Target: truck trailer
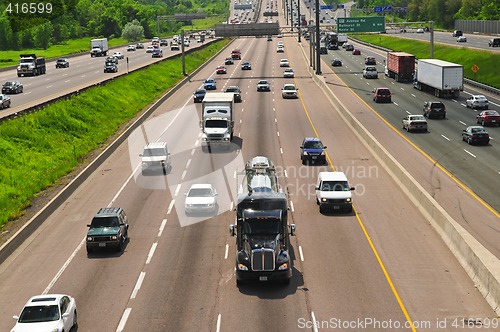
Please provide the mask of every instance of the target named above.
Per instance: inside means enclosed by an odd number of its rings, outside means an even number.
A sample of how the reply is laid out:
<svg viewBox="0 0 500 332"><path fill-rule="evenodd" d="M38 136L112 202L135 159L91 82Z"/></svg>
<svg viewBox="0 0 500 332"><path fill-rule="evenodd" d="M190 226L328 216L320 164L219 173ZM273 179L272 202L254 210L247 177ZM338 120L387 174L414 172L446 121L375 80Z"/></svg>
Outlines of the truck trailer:
<svg viewBox="0 0 500 332"><path fill-rule="evenodd" d="M201 142L202 150L210 152L212 148L216 148L221 147L226 149L230 149L230 145L233 138L233 134L234 120L233 116L234 100L234 95L231 93L206 93L206 94L202 102L202 119L200 122L200 126L202 130L202 137Z"/></svg>
<svg viewBox="0 0 500 332"><path fill-rule="evenodd" d="M387 62L385 68L385 75L391 78L393 78L398 82L412 82L414 78L415 68L415 56L411 54L403 52L392 51L387 53Z"/></svg>
<svg viewBox="0 0 500 332"><path fill-rule="evenodd" d="M91 49L90 53L91 57L93 57L106 56L109 49L108 46L108 42L107 38L102 38L98 39L92 39L91 42Z"/></svg>
<svg viewBox="0 0 500 332"><path fill-rule="evenodd" d="M17 69L17 76L19 77L28 75L33 76L41 75L46 73L46 67L45 58L41 57L38 57L34 54L20 54L20 63Z"/></svg>
<svg viewBox="0 0 500 332"><path fill-rule="evenodd" d="M288 207L286 194L280 189L274 165L267 157L257 156L246 163L243 179L238 189L235 224L230 226L230 234L236 237L236 255L235 270L236 282L239 286L242 282L249 281L265 282L270 281L279 281L288 285L292 276L292 259L290 255L291 246L289 236L295 235L295 224L288 225L287 213Z"/></svg>
<svg viewBox="0 0 500 332"><path fill-rule="evenodd" d="M414 87L419 90L426 90L433 91L436 97L458 97L460 92L463 91L463 67L462 65L436 59L423 59L417 61L417 70L414 83Z"/></svg>

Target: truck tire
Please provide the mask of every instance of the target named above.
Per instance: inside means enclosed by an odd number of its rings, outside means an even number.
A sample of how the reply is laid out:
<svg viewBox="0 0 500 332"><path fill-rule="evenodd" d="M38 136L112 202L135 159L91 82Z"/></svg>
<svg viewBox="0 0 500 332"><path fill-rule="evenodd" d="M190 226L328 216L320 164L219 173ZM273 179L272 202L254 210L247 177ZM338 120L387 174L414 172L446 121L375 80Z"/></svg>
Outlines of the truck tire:
<svg viewBox="0 0 500 332"><path fill-rule="evenodd" d="M34 69L33 74L33 76L38 76L38 72L37 69Z"/></svg>
<svg viewBox="0 0 500 332"><path fill-rule="evenodd" d="M395 74L395 78L396 82L399 82L399 75L397 74Z"/></svg>

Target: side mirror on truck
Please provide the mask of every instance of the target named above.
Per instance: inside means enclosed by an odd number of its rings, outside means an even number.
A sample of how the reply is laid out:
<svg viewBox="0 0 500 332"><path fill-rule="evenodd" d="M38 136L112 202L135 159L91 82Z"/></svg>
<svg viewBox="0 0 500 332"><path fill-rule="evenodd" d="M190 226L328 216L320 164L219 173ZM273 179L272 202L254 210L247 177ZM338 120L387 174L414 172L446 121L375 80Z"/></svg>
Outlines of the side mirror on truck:
<svg viewBox="0 0 500 332"><path fill-rule="evenodd" d="M232 223L229 227L229 232L231 236L235 236L235 227Z"/></svg>

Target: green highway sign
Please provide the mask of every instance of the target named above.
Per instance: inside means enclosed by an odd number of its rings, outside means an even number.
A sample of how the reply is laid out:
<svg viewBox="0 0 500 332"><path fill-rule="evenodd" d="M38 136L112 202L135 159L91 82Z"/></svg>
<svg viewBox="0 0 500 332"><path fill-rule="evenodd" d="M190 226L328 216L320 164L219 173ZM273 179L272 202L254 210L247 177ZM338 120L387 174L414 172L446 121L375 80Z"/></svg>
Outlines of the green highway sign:
<svg viewBox="0 0 500 332"><path fill-rule="evenodd" d="M385 32L385 16L376 16L374 17L355 17L337 18L337 27L338 33L357 32Z"/></svg>

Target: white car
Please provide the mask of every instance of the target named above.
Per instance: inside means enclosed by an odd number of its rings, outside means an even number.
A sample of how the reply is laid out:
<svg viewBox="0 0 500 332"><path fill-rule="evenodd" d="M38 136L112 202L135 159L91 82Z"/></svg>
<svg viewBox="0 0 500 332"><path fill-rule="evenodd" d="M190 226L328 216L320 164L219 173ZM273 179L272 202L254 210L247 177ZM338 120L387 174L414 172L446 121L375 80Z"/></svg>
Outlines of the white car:
<svg viewBox="0 0 500 332"><path fill-rule="evenodd" d="M294 72L292 68L286 68L283 73L283 77L286 78L294 78Z"/></svg>
<svg viewBox="0 0 500 332"><path fill-rule="evenodd" d="M121 52L114 52L113 55L115 57L118 59L124 59L124 54Z"/></svg>
<svg viewBox="0 0 500 332"><path fill-rule="evenodd" d="M277 44L278 47L281 47L279 46L284 47L284 42L283 41L279 41Z"/></svg>
<svg viewBox="0 0 500 332"><path fill-rule="evenodd" d="M280 67L289 67L290 65L288 59L281 59L280 62Z"/></svg>
<svg viewBox="0 0 500 332"><path fill-rule="evenodd" d="M424 33L424 29L422 28L418 28L416 32L417 33Z"/></svg>
<svg viewBox="0 0 500 332"><path fill-rule="evenodd" d="M482 109L480 108L486 109L489 107L489 103L487 99L484 95L473 95L467 99L466 100L466 107L469 107L475 109Z"/></svg>
<svg viewBox="0 0 500 332"><path fill-rule="evenodd" d="M284 53L285 51L284 46L282 46L278 45L277 48L277 53Z"/></svg>
<svg viewBox="0 0 500 332"><path fill-rule="evenodd" d="M408 115L403 118L402 123L402 127L408 131L408 132L413 131L421 130L422 131L427 132L428 128L428 124L426 118L422 115Z"/></svg>
<svg viewBox="0 0 500 332"><path fill-rule="evenodd" d="M282 97L283 99L290 98L298 98L298 90L295 84L289 83L287 84L285 84L282 89Z"/></svg>
<svg viewBox="0 0 500 332"><path fill-rule="evenodd" d="M457 38L457 42L467 42L467 38L464 36L460 36Z"/></svg>
<svg viewBox="0 0 500 332"><path fill-rule="evenodd" d="M154 47L152 46L148 46L146 49L146 53L153 53Z"/></svg>
<svg viewBox="0 0 500 332"><path fill-rule="evenodd" d="M65 331L69 332L72 328L77 326L77 311L75 299L69 295L59 294L36 295L29 299L19 316L13 316L17 323L10 332L20 332Z"/></svg>
<svg viewBox="0 0 500 332"><path fill-rule="evenodd" d="M217 199L217 193L211 184L193 184L185 195L185 211L186 215L197 214L209 214L213 215L217 213L218 208Z"/></svg>
<svg viewBox="0 0 500 332"><path fill-rule="evenodd" d="M269 81L265 80L259 80L257 84L257 91L270 91L270 85Z"/></svg>
<svg viewBox="0 0 500 332"><path fill-rule="evenodd" d="M129 45L127 48L127 52L130 51L136 51L136 45Z"/></svg>
<svg viewBox="0 0 500 332"><path fill-rule="evenodd" d="M376 68L377 67L371 66L366 66L363 71L363 77L366 78L378 78L378 72Z"/></svg>

